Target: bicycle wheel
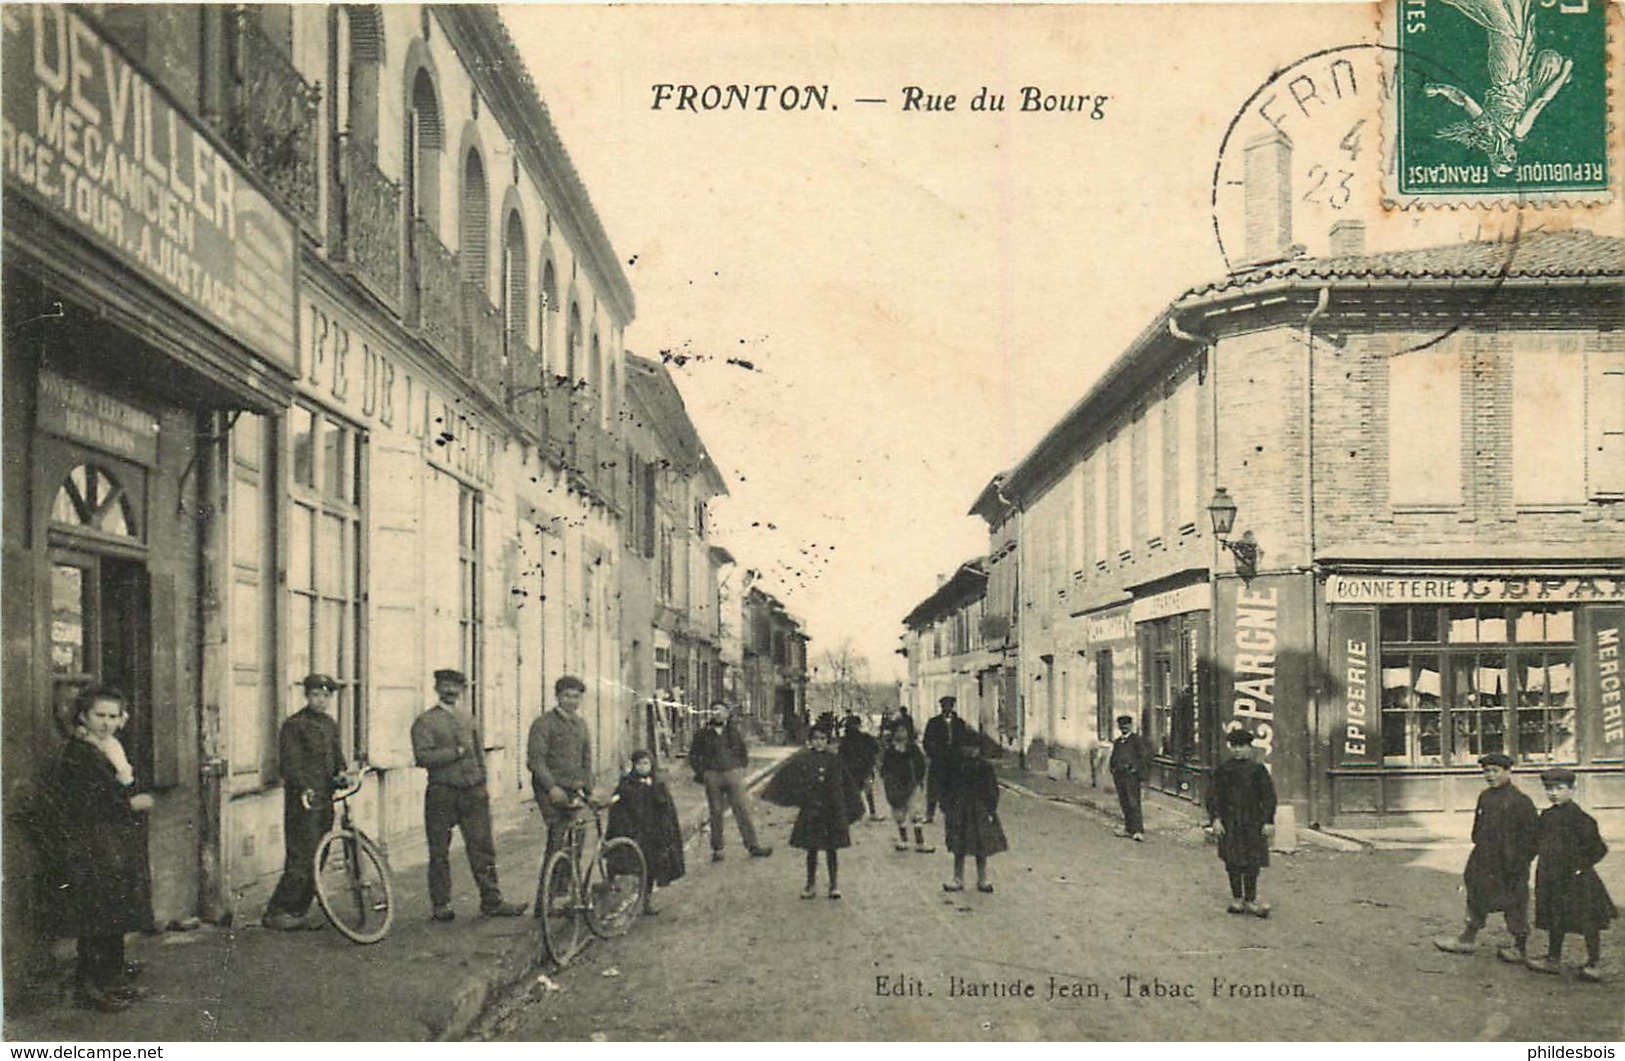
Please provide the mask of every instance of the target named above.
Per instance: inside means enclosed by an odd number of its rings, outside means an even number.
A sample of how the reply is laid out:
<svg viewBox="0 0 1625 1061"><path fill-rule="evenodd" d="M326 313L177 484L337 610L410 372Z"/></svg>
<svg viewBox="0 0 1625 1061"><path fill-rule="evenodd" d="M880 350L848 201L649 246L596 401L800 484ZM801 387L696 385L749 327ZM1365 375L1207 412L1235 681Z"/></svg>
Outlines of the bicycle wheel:
<svg viewBox="0 0 1625 1061"><path fill-rule="evenodd" d="M368 944L382 940L391 928L394 912L392 879L384 856L371 839L355 831L339 830L327 834L315 854L315 881L318 902L331 923L344 935L357 943Z"/></svg>
<svg viewBox="0 0 1625 1061"><path fill-rule="evenodd" d="M587 924L595 934L605 939L624 934L640 914L647 894L648 882L645 856L635 841L627 837L619 837L605 842L587 872L585 881L588 897Z"/></svg>
<svg viewBox="0 0 1625 1061"><path fill-rule="evenodd" d="M583 918L578 896L574 858L568 850L558 850L546 859L542 871L538 895L538 915L541 922L544 946L552 960L561 967L567 964L579 950Z"/></svg>

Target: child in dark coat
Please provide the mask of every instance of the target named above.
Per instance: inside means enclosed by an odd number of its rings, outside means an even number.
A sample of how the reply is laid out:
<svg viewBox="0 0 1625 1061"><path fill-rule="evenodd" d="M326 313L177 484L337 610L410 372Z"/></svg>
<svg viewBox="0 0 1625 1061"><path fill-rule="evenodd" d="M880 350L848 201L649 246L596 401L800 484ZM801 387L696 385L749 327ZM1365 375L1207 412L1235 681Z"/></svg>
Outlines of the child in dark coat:
<svg viewBox="0 0 1625 1061"><path fill-rule="evenodd" d="M1471 954L1476 950L1476 937L1492 911L1503 911L1515 944L1497 951L1503 961L1524 963L1528 930L1529 868L1536 854L1538 816L1532 801L1517 788L1512 779L1513 758L1499 751L1479 757L1487 788L1478 796L1472 832L1473 849L1464 872L1467 918L1460 936L1435 938L1433 945L1448 953Z"/></svg>
<svg viewBox="0 0 1625 1061"><path fill-rule="evenodd" d="M657 887L665 887L685 874L682 834L674 802L665 781L654 774L652 754L641 748L632 754L632 769L622 777L615 793L616 798L610 809L607 832L609 838L624 836L634 839L644 854L650 887L645 895L644 915L659 913L653 904L653 893Z"/></svg>
<svg viewBox="0 0 1625 1061"><path fill-rule="evenodd" d="M1233 757L1214 769L1207 797L1208 833L1217 840L1219 856L1225 863L1233 898L1227 909L1230 913L1268 917L1270 906L1257 901L1258 870L1269 865L1269 840L1273 835L1277 796L1268 770L1250 757L1254 735L1246 729L1234 729L1225 736Z"/></svg>
<svg viewBox="0 0 1625 1061"><path fill-rule="evenodd" d="M896 851L909 851L908 828L911 823L914 831L914 849L921 853L933 853L936 847L926 844L923 830L924 792L927 765L923 750L914 742L912 731L907 726L895 725L887 733L887 744L882 754L880 772L885 796L898 831Z"/></svg>
<svg viewBox="0 0 1625 1061"><path fill-rule="evenodd" d="M806 851L806 883L801 895L805 900L816 897L817 854L824 851L829 880L828 897L835 900L841 898L838 882L838 850L850 846L850 825L863 815L861 791L831 747L831 727L821 722L810 730L808 748L796 754L773 776L762 797L773 804L800 808L789 841L792 846Z"/></svg>
<svg viewBox="0 0 1625 1061"><path fill-rule="evenodd" d="M944 800L946 843L953 856L953 880L943 885L945 892L963 891L964 864L967 855L975 859L978 892L991 893L995 889L987 877L987 859L1009 848L997 811L999 790L993 766L982 758L980 735L967 730L956 744L957 757L955 770L949 777L950 789L946 790Z"/></svg>
<svg viewBox="0 0 1625 1061"><path fill-rule="evenodd" d="M847 771L858 784L872 820L882 820L876 812L873 777L877 760L882 750L880 743L872 736L863 731L861 719L855 715L849 715L844 724L844 733L839 744L838 754Z"/></svg>
<svg viewBox="0 0 1625 1061"><path fill-rule="evenodd" d="M1544 771L1541 776L1551 806L1541 813L1538 826L1538 861L1535 876L1535 925L1548 931L1548 954L1542 958L1530 958L1526 965L1536 972L1560 974L1563 937L1570 932L1583 935L1587 948L1587 964L1578 971L1581 978L1593 982L1602 982L1600 932L1616 916L1615 906L1594 867L1608 852L1595 820L1573 802L1576 776L1571 770L1556 768Z"/></svg>

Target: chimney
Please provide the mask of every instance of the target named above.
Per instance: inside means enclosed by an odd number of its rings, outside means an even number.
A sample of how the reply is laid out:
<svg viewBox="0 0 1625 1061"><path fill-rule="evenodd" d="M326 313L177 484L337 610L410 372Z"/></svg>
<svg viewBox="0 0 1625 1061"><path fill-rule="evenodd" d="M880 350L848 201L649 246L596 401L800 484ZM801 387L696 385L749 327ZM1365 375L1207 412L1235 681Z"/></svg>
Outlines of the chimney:
<svg viewBox="0 0 1625 1061"><path fill-rule="evenodd" d="M1351 257L1365 254L1365 228L1363 220L1340 220L1331 225L1329 252L1331 257Z"/></svg>
<svg viewBox="0 0 1625 1061"><path fill-rule="evenodd" d="M1283 133L1273 130L1247 144L1244 155L1245 260L1248 265L1279 260L1289 257L1292 240L1291 194L1291 140Z"/></svg>
<svg viewBox="0 0 1625 1061"><path fill-rule="evenodd" d="M945 585L947 578L946 574L940 573L936 574L937 586L939 588Z"/></svg>

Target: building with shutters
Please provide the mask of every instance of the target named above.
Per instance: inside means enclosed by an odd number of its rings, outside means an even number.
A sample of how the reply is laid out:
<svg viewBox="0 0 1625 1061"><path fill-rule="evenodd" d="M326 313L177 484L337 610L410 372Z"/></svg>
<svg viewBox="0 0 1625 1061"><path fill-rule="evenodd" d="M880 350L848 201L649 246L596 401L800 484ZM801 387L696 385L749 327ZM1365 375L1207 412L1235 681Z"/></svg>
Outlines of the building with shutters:
<svg viewBox="0 0 1625 1061"><path fill-rule="evenodd" d="M497 11L486 6L10 6L4 11L5 789L8 808L28 790L62 738L65 703L89 682L119 685L132 696L131 753L159 802L148 823L152 905L159 924L196 915L254 918L283 859L276 731L302 703L299 680L312 669L338 679L334 708L350 758L369 767L361 820L395 850L420 843L424 772L413 767L408 728L432 699L432 670L450 666L468 674L498 816L528 801L523 737L562 673L581 675L600 769L613 772L625 751L632 694L622 683L619 610L622 521L631 493L621 466L622 336L635 304L616 255ZM7 978L40 954L28 888L6 888ZM26 881L35 855L7 829L5 877Z"/></svg>
<svg viewBox="0 0 1625 1061"><path fill-rule="evenodd" d="M1001 733L999 713L1001 655L995 646L988 643L987 603L989 582L986 558L978 557L963 564L904 617L903 652L907 661L908 679L904 704L921 723L937 713L941 698L954 696L958 715L969 725L996 739Z"/></svg>
<svg viewBox="0 0 1625 1061"><path fill-rule="evenodd" d="M788 611L782 601L756 584L745 590L742 602L742 706L761 732L784 732L795 741L808 709L807 688L810 678L808 648L810 638L802 621Z"/></svg>
<svg viewBox="0 0 1625 1061"><path fill-rule="evenodd" d="M1625 820L1625 720L1620 703L1619 638L1625 595L1625 241L1572 229L1383 254L1363 251L1359 226L1343 226L1333 258L1291 257L1284 238L1274 257L1174 300L1023 459L987 487L971 509L990 526L986 636L1016 650L1015 711L1028 766L1102 784L1113 715L1131 713L1156 754L1150 786L1177 798L1200 802L1227 728L1253 728L1284 802L1283 821L1346 829L1397 825L1460 833L1482 786L1476 758L1494 750L1514 756L1520 776L1560 763L1580 773L1580 801L1615 829ZM1226 539L1254 552L1250 568L1217 538L1209 509L1222 486L1237 510ZM1020 578L999 568L1018 555Z"/></svg>

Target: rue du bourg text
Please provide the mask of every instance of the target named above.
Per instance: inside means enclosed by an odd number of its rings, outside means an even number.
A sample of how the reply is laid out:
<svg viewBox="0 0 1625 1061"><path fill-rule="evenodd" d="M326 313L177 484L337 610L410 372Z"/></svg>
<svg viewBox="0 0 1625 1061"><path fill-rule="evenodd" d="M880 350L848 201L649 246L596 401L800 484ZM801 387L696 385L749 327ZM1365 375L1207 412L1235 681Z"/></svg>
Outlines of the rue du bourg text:
<svg viewBox="0 0 1625 1061"><path fill-rule="evenodd" d="M859 107L882 107L908 113L1071 113L1097 121L1105 119L1111 95L1053 91L1033 85L1020 86L1015 92L998 91L983 85L973 92L946 92L909 84L891 95L881 94L851 97L850 104ZM829 84L722 84L652 83L650 110L696 114L723 111L831 112L840 110L841 102L832 98Z"/></svg>
<svg viewBox="0 0 1625 1061"><path fill-rule="evenodd" d="M1231 1000L1306 999L1312 997L1305 984L1274 980L1238 981L1216 976L1205 982L1172 980L1129 973L1103 981L1049 974L1040 978L1023 977L983 979L946 975L946 983L933 988L921 976L910 974L878 975L874 979L874 996L898 1000L934 998L940 993L950 999L1034 1000L1054 1003L1120 1000L1159 1002L1195 1001L1204 998Z"/></svg>

